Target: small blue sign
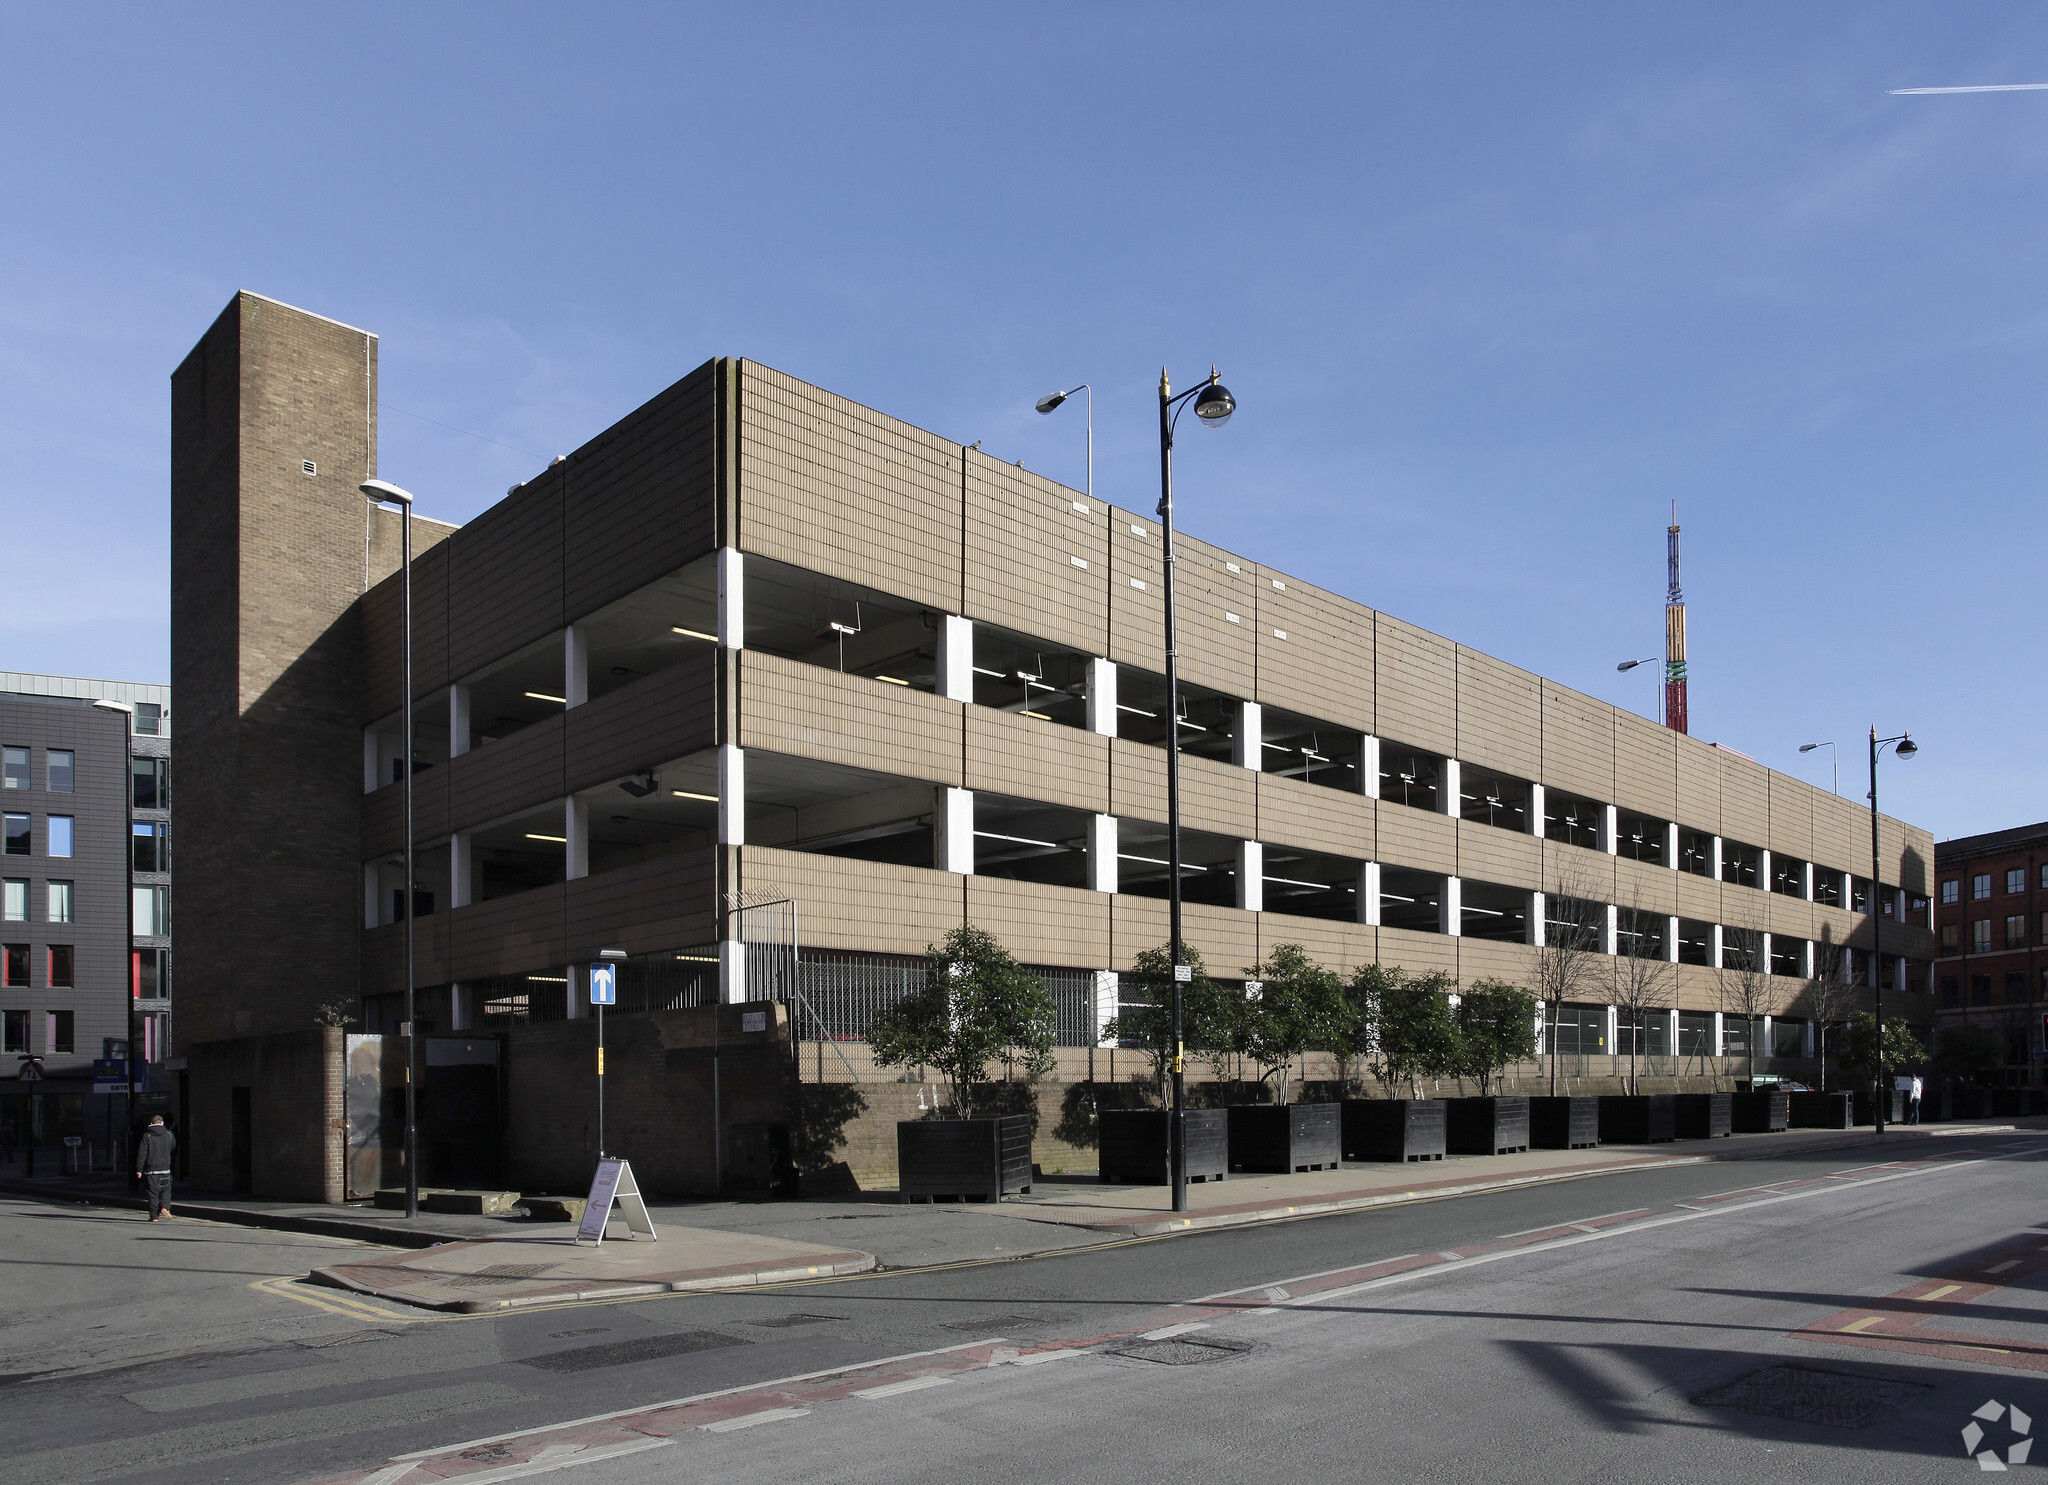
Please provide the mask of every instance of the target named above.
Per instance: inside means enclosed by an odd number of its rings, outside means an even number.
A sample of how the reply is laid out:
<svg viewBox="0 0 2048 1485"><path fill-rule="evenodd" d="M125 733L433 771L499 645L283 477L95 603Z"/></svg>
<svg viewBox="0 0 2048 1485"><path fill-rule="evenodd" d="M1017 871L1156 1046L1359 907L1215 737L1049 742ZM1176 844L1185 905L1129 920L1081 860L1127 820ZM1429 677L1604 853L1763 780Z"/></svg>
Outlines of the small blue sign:
<svg viewBox="0 0 2048 1485"><path fill-rule="evenodd" d="M616 966L609 964L593 964L589 970L589 992L591 1005L616 1005Z"/></svg>
<svg viewBox="0 0 2048 1485"><path fill-rule="evenodd" d="M108 1094L129 1092L126 1059L102 1059L93 1060L94 1092Z"/></svg>

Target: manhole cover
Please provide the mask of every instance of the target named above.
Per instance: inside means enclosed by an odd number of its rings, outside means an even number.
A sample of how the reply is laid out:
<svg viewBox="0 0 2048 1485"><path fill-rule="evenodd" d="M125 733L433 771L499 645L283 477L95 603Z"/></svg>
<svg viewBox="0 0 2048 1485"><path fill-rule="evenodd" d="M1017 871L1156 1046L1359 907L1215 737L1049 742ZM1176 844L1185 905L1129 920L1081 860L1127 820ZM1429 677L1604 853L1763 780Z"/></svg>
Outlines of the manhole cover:
<svg viewBox="0 0 2048 1485"><path fill-rule="evenodd" d="M784 1328L821 1323L828 1323L842 1320L846 1317L817 1314L793 1313L749 1323L766 1328Z"/></svg>
<svg viewBox="0 0 2048 1485"><path fill-rule="evenodd" d="M1220 1361L1253 1349L1252 1343L1216 1337L1197 1341L1184 1338L1172 1338L1153 1341L1142 1341L1112 1349L1107 1353L1167 1365L1191 1365Z"/></svg>
<svg viewBox="0 0 2048 1485"><path fill-rule="evenodd" d="M978 1319L943 1322L941 1328L966 1332L1001 1331L1042 1326L1066 1318L1062 1315L1005 1314Z"/></svg>
<svg viewBox="0 0 2048 1485"><path fill-rule="evenodd" d="M648 1336L634 1339L561 1350L523 1359L522 1364L559 1373L576 1372L660 1359L693 1352L747 1344L743 1339L714 1332L693 1330Z"/></svg>
<svg viewBox="0 0 2048 1485"><path fill-rule="evenodd" d="M531 1279L546 1273L558 1265L552 1263L532 1264L501 1264L489 1266L468 1274L448 1276L439 1280L454 1287L487 1287L497 1284L513 1283Z"/></svg>
<svg viewBox="0 0 2048 1485"><path fill-rule="evenodd" d="M1871 1426L1932 1389L1928 1385L1786 1365L1769 1367L1692 1399L1696 1404L1833 1427L1859 1429Z"/></svg>

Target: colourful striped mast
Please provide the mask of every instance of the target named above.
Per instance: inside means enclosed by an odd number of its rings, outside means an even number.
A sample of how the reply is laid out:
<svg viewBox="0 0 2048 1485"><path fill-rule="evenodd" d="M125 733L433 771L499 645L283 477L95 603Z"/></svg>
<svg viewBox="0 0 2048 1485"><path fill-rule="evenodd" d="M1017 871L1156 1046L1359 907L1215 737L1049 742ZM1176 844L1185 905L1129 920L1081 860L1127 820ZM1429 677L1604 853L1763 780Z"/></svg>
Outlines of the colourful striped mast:
<svg viewBox="0 0 2048 1485"><path fill-rule="evenodd" d="M1672 506L1672 523L1668 528L1668 584L1666 616L1665 726L1682 733L1688 733L1686 645L1686 612L1680 581L1680 527L1676 522L1675 500Z"/></svg>

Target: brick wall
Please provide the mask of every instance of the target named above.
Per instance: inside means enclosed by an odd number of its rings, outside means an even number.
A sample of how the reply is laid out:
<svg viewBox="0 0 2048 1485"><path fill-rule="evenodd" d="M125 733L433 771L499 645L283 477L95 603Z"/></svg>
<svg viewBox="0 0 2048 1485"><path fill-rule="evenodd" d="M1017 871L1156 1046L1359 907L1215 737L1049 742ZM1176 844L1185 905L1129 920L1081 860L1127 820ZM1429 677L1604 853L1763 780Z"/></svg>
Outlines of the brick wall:
<svg viewBox="0 0 2048 1485"><path fill-rule="evenodd" d="M249 1089L252 1195L265 1198L334 1203L342 1201L345 1111L344 1033L335 1027L314 1029L191 1045L187 1050L190 1095L178 1135L193 1185L205 1190L228 1191L234 1186L232 1112L235 1088Z"/></svg>

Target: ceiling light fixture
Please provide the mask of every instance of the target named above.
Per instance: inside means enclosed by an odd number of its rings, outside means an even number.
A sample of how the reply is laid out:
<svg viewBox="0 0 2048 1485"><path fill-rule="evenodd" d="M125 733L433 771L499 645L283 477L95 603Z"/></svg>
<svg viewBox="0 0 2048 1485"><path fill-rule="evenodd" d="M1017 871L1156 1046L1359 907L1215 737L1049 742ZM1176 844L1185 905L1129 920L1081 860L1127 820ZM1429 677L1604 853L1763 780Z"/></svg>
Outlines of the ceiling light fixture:
<svg viewBox="0 0 2048 1485"><path fill-rule="evenodd" d="M535 691L528 691L523 694L528 698L559 704L566 704L566 698Z"/></svg>
<svg viewBox="0 0 2048 1485"><path fill-rule="evenodd" d="M680 636L698 639L714 643L718 642L715 635L679 626L671 626L671 632Z"/></svg>
<svg viewBox="0 0 2048 1485"><path fill-rule="evenodd" d="M555 843L566 843L566 837L528 832L525 838L532 840Z"/></svg>
<svg viewBox="0 0 2048 1485"><path fill-rule="evenodd" d="M671 794L675 797L718 803L718 796L714 794L708 794L678 789L671 789Z"/></svg>

